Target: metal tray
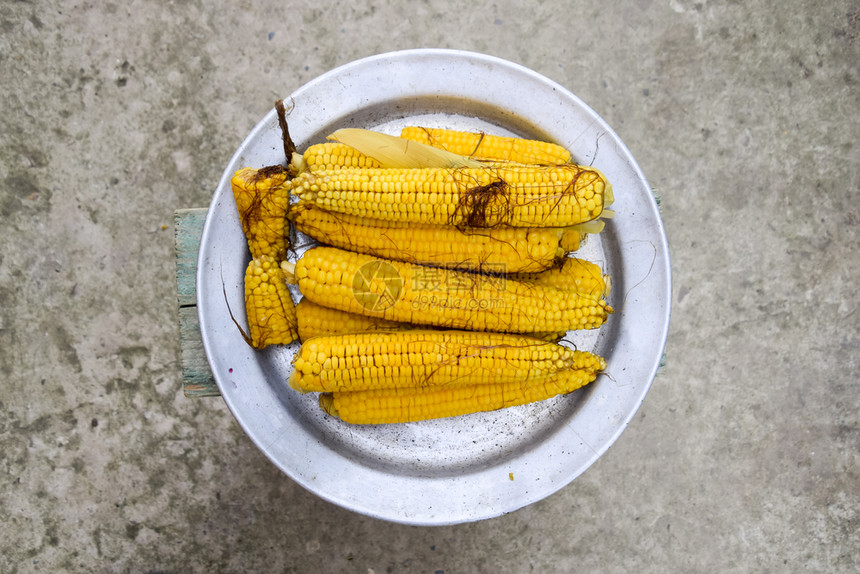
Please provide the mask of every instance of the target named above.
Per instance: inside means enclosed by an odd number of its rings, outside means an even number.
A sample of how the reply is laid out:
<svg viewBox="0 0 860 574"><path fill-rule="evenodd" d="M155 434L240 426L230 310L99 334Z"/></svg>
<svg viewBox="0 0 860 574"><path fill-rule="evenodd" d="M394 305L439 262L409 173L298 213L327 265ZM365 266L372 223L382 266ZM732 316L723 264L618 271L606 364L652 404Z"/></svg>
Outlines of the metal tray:
<svg viewBox="0 0 860 574"><path fill-rule="evenodd" d="M234 171L245 166L260 167L284 162L279 126L274 109L254 128L226 167L210 206L201 241L197 286L200 325L210 366L228 408L259 449L289 477L322 498L353 511L402 524L435 525L474 521L505 514L547 497L579 476L619 437L645 396L659 367L668 331L671 294L670 262L665 234L649 184L622 141L596 113L563 87L524 67L491 56L452 50L411 50L378 55L348 64L318 77L288 97L290 133L300 150L342 127L366 127L394 134L407 124L477 130L551 140L570 148L576 161L600 168L614 186L616 216L599 236L592 236L579 254L602 265L612 275L613 289L608 301L617 311L600 330L568 333L569 343L605 356L609 372L573 394L531 405L447 419L383 426L350 426L321 412L315 394L300 395L285 385L298 344L255 351L246 345L228 313L228 306L240 321L244 319L243 279L249 256L229 182Z"/></svg>

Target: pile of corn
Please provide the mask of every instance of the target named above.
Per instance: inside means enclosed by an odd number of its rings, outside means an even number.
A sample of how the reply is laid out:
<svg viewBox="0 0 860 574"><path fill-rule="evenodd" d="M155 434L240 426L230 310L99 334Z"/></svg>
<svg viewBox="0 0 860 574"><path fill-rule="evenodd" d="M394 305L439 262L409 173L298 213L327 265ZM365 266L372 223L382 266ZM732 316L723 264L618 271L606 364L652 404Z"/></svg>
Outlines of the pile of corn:
<svg viewBox="0 0 860 574"><path fill-rule="evenodd" d="M290 158L289 166L238 170L231 183L252 258L244 280L249 343L256 348L301 341L289 385L300 392L319 392L322 409L350 423L405 422L499 409L568 393L594 380L607 367L603 358L556 343L568 330L600 328L612 311L606 300L610 287L609 279L596 264L570 256L587 233L599 232L612 200L611 187L599 171L571 163L570 153L558 145L531 140L416 127L404 129L399 138L358 130L339 130L327 141ZM292 227L320 243L293 263L287 257ZM286 284L297 284L303 298L295 306Z"/></svg>

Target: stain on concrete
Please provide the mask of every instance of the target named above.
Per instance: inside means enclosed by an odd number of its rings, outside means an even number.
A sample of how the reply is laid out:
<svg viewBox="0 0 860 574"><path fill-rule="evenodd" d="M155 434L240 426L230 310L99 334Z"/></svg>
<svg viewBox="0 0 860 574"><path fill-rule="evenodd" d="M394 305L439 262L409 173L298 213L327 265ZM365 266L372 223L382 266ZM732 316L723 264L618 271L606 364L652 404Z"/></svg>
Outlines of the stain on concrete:
<svg viewBox="0 0 860 574"><path fill-rule="evenodd" d="M13 215L22 214L30 215L49 212L51 208L51 190L38 185L32 174L24 173L18 173L5 177L0 184L3 193L0 197L0 216L10 219Z"/></svg>
<svg viewBox="0 0 860 574"><path fill-rule="evenodd" d="M81 372L81 362L73 343L73 339L67 331L62 325L55 325L49 332L50 339L59 352L61 357L67 365L71 366L75 372Z"/></svg>
<svg viewBox="0 0 860 574"><path fill-rule="evenodd" d="M127 538L131 540L135 540L138 536L141 529L141 525L137 523L131 523L126 526L125 533Z"/></svg>
<svg viewBox="0 0 860 574"><path fill-rule="evenodd" d="M126 86L128 82L129 78L135 71L135 67L126 60L120 64L115 72L117 76L114 82L116 86L122 88Z"/></svg>
<svg viewBox="0 0 860 574"><path fill-rule="evenodd" d="M129 370L138 369L145 365L149 361L150 352L149 348L142 346L127 346L121 348L116 351L116 355L125 369Z"/></svg>
<svg viewBox="0 0 860 574"><path fill-rule="evenodd" d="M0 331L0 370L4 375L8 377L15 371L16 361L17 338L13 329L4 326ZM8 301L12 300L7 290L0 287L0 304L5 308L11 308L6 306Z"/></svg>

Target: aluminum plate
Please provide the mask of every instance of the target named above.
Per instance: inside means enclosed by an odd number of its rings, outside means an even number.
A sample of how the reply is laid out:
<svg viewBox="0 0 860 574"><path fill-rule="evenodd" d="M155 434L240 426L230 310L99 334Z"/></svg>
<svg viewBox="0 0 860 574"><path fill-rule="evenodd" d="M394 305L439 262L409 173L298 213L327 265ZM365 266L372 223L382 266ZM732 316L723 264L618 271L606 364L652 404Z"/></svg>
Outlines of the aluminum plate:
<svg viewBox="0 0 860 574"><path fill-rule="evenodd" d="M285 385L298 344L255 351L245 344L228 311L228 306L240 322L244 320L243 279L249 256L229 182L233 172L244 166L260 167L284 162L281 137L274 109L252 130L226 167L210 206L201 241L197 282L199 318L206 354L224 400L242 428L265 455L293 480L325 500L363 514L404 524L435 525L475 521L514 511L558 491L587 469L618 438L637 410L655 377L664 349L670 316L671 272L666 237L650 187L624 143L594 111L562 86L524 67L487 55L453 50L409 50L370 57L343 66L316 78L286 98L291 135L300 150L342 127L364 127L395 134L407 124L475 130L555 141L573 151L575 161L600 168L614 186L616 216L599 236L592 236L578 254L603 266L612 276L613 288L608 302L617 310L600 330L568 333L568 343L606 357L609 372L575 393L531 405L441 420L382 426L351 426L322 413L315 394L300 395Z"/></svg>

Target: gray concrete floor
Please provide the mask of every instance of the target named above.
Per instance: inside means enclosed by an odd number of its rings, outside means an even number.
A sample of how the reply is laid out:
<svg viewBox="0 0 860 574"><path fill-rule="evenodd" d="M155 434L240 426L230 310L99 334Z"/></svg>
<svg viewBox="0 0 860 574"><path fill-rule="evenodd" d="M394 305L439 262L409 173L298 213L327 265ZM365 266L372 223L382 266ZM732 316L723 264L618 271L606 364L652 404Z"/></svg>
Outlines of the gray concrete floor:
<svg viewBox="0 0 860 574"><path fill-rule="evenodd" d="M0 524L0 572L603 572L856 572L860 567L858 301L860 274L860 176L858 172L860 15L856 2L716 2L683 0L612 2L387 2L347 4L321 0L314 3L254 2L4 2L0 7L0 214ZM177 208L206 207L228 158L273 102L328 69L366 55L412 47L451 47L484 52L521 63L568 87L604 117L629 147L653 186L660 190L674 268L673 318L666 371L656 382L633 422L612 449L575 482L541 502L499 518L460 526L410 527L372 520L326 503L285 478L246 438L220 399L186 399L181 392L175 301L172 213Z"/></svg>

